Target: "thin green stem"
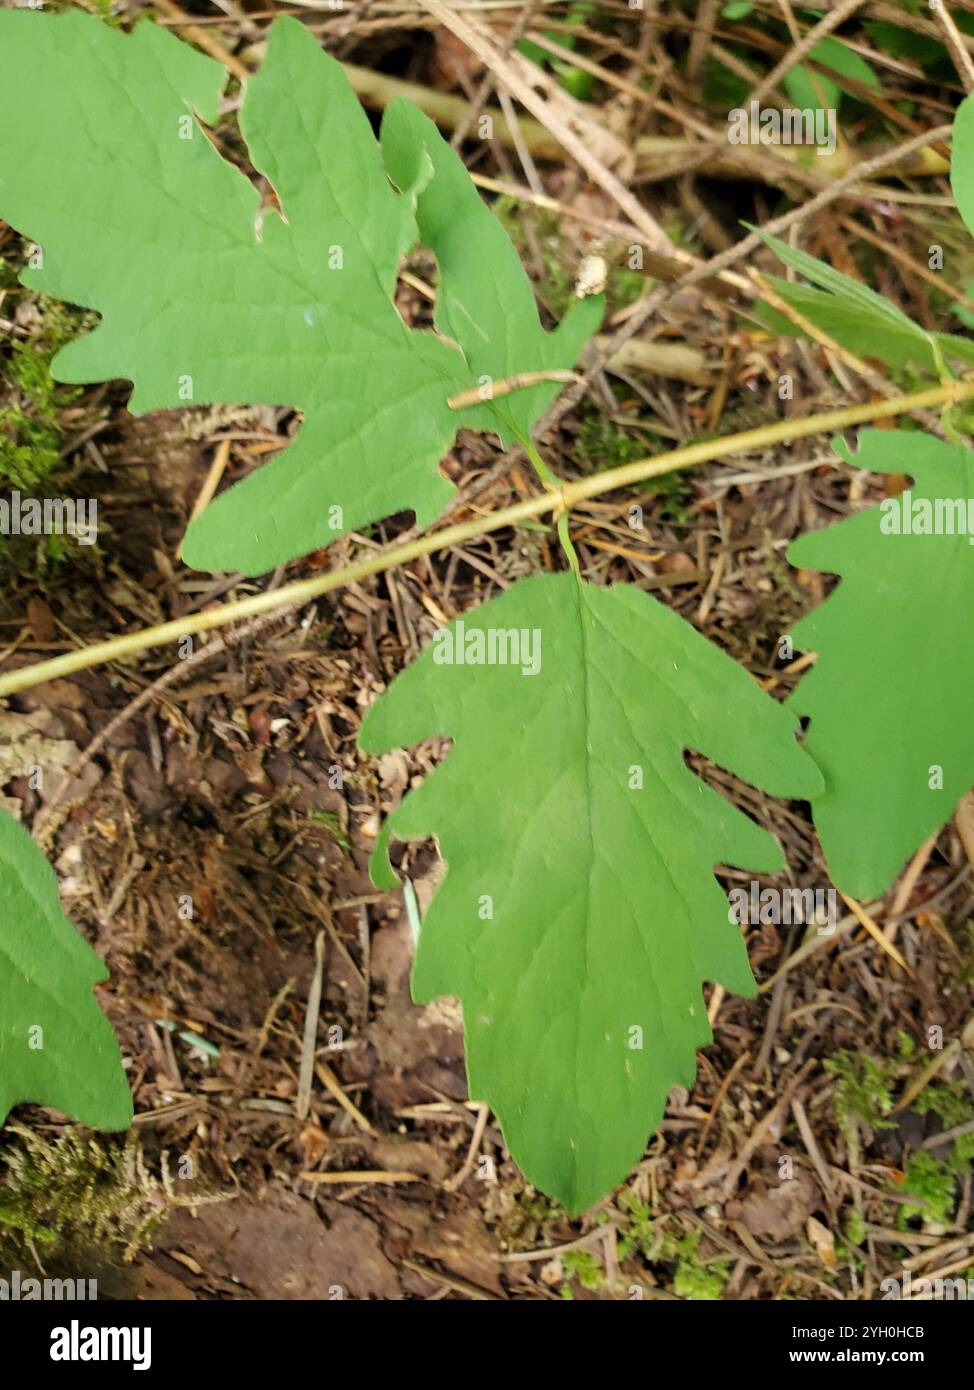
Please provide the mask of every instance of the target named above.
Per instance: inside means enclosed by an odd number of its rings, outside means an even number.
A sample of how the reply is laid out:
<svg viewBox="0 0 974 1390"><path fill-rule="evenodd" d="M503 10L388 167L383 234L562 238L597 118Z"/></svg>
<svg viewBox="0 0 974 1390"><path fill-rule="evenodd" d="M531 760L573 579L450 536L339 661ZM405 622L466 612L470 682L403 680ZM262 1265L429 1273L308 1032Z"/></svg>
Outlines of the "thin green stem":
<svg viewBox="0 0 974 1390"><path fill-rule="evenodd" d="M477 519L438 530L337 571L301 581L147 629L123 635L21 669L0 678L0 697L107 662L127 658L146 650L227 625L258 614L301 605L325 593L493 531L551 512L563 514L567 526L567 512L575 503L661 475L724 457L935 406L974 398L974 380L948 383L911 394L779 423L679 448L663 455L642 459L571 482L550 487L542 494Z"/></svg>
<svg viewBox="0 0 974 1390"><path fill-rule="evenodd" d="M533 442L528 438L522 437L521 441L540 481L547 489L558 497L558 504L556 508L556 529L559 541L573 571L580 576L580 568L577 554L569 535L569 520L567 507L563 506L560 495L565 485L564 480L555 475L545 462Z"/></svg>
<svg viewBox="0 0 974 1390"><path fill-rule="evenodd" d="M558 515L556 526L558 536L563 549L576 576L581 577L580 566L576 550L570 538L569 529L569 514L566 509Z"/></svg>
<svg viewBox="0 0 974 1390"><path fill-rule="evenodd" d="M546 488L558 489L563 486L563 480L556 476L544 461L537 448L530 439L521 436L521 441L540 481Z"/></svg>

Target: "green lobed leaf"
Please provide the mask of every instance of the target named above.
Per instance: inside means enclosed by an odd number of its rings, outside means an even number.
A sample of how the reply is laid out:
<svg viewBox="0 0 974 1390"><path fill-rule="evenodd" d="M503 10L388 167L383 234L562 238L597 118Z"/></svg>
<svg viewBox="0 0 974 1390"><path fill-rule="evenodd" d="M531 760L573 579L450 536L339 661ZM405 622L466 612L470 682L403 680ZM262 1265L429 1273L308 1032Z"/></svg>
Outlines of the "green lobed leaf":
<svg viewBox="0 0 974 1390"><path fill-rule="evenodd" d="M593 296L575 303L554 332L546 332L539 320L533 289L505 229L483 201L458 155L440 135L434 123L413 105L400 99L388 107L381 128L382 152L389 175L400 190L413 190L421 242L435 253L441 275L434 320L439 331L460 345L475 381L502 380L522 372L570 369L587 340L598 330L604 313L604 296ZM516 392L470 413L479 428L497 430L506 446L529 437L532 424L563 387L548 382Z"/></svg>
<svg viewBox="0 0 974 1390"><path fill-rule="evenodd" d="M132 1103L115 1035L92 994L92 987L108 978L102 962L62 913L54 872L25 829L6 811L0 811L0 1125L13 1106L30 1100L51 1107L84 1124L107 1130L126 1129L132 1121Z"/></svg>
<svg viewBox="0 0 974 1390"><path fill-rule="evenodd" d="M809 796L822 785L817 770L795 740L796 720L760 690L747 673L666 607L633 586L598 589L568 573L527 578L443 631L372 707L363 723L359 745L372 754L441 734L455 741L444 762L391 814L391 832L404 839L436 834L448 872L422 924L412 984L417 1001L451 993L463 1002L470 1090L496 1110L513 1154L529 1180L577 1213L614 1186L639 1159L673 1084L692 1085L696 1048L712 1040L700 986L709 979L748 996L754 989L743 939L713 873L717 862L772 872L784 863L773 838L687 769L683 752L692 749L775 795ZM444 664L446 645L459 643L464 653L523 630L529 635L521 664Z"/></svg>
<svg viewBox="0 0 974 1390"><path fill-rule="evenodd" d="M146 20L127 37L91 16L0 10L4 79L0 87L0 215L44 248L44 266L21 277L30 287L92 307L103 316L98 329L59 352L51 369L58 379L79 383L122 376L135 382L130 407L137 412L197 403L279 404L303 411L303 425L288 449L221 496L188 528L183 558L196 567L260 573L391 513L411 507L421 528L433 521L456 490L437 468L460 426L495 418L483 410L453 411L446 400L476 384L460 350L432 332L407 330L392 300L400 257L417 239L412 205L420 186L400 195L391 187L369 122L338 64L297 20L282 17L270 29L264 65L246 85L239 121L253 162L275 191L283 213L261 205L257 189L218 154L198 122L215 122L227 71ZM493 248L483 251L485 271L493 274ZM419 185L433 173L419 169Z"/></svg>
<svg viewBox="0 0 974 1390"><path fill-rule="evenodd" d="M825 791L813 801L814 818L834 882L853 897L868 898L884 893L911 854L949 818L961 796L974 784L974 730L968 708L974 677L974 648L969 639L970 598L974 577L974 451L916 432L870 430L860 433L858 452L851 456L840 439L833 444L839 454L860 469L911 475L916 481L904 498L890 498L827 529L800 537L788 550L791 563L840 575L842 581L826 601L795 626L792 638L799 649L817 652L817 661L790 699L791 708L809 720L805 746L825 775ZM943 527L951 515L955 534L917 534L928 507L934 523L939 499ZM963 531L956 530L961 514L944 503L963 500ZM903 511L909 506L912 532L903 535Z"/></svg>

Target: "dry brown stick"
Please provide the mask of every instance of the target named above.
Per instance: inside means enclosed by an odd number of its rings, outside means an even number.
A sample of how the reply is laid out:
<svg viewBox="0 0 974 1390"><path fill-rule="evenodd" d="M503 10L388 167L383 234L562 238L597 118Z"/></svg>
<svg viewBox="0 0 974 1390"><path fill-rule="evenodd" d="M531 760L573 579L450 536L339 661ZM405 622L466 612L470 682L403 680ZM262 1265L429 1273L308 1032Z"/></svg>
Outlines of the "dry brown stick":
<svg viewBox="0 0 974 1390"><path fill-rule="evenodd" d="M296 981L290 977L280 988L266 1011L256 1043L243 1062L238 1072L232 1095L237 1101L243 1094L255 1065L263 1052L269 1038L272 1025L279 1011L288 995L294 987Z"/></svg>
<svg viewBox="0 0 974 1390"><path fill-rule="evenodd" d="M799 164L800 147L778 146L771 162L768 149L761 152L728 146L725 142L694 142L678 137L641 135L634 144L637 167L649 171L663 162L675 172L682 172L688 160L701 160L701 171L713 177L739 179L744 172L774 184L787 173L798 179L804 174ZM342 63L345 74L362 103L381 110L402 97L411 101L440 126L452 131L467 115L471 103L463 97L350 63ZM208 35L201 19L187 15L173 0L161 0L156 9L163 11L162 26L177 28L243 81L254 73L216 38ZM538 159L558 162L564 159L564 149L540 121L522 118L521 127L531 154ZM946 164L926 151L923 158L911 163L906 155L900 173L913 177L939 176L947 172ZM510 138L498 109L488 108L500 143L510 145ZM828 160L830 174L847 172L837 154ZM439 22L430 17L419 20L413 16L410 23L429 27ZM898 147L889 151L891 165L898 162ZM223 23L223 15L204 23ZM576 26L576 32L586 35L585 26ZM788 163L798 166L787 170Z"/></svg>
<svg viewBox="0 0 974 1390"><path fill-rule="evenodd" d="M869 934L885 953L889 955L907 974L915 976L915 972L895 946L886 937L873 919L860 903L840 891L840 895L861 926L865 928Z"/></svg>
<svg viewBox="0 0 974 1390"><path fill-rule="evenodd" d="M794 13L791 0L777 0L777 4L789 33L791 40L790 53L801 52L803 42ZM807 74L816 100L821 107L826 107L828 102L820 74L812 66L807 69Z"/></svg>
<svg viewBox="0 0 974 1390"><path fill-rule="evenodd" d="M968 1120L938 1134L932 1135L923 1140L920 1147L927 1149L940 1147L974 1131L974 1120ZM974 1233L971 1233L967 1239L974 1240Z"/></svg>
<svg viewBox="0 0 974 1390"><path fill-rule="evenodd" d="M367 1118L348 1096L342 1087L335 1072L321 1058L314 1062L314 1069L319 1078L334 1098L351 1117L359 1128L366 1132L374 1132L374 1127Z"/></svg>
<svg viewBox="0 0 974 1390"><path fill-rule="evenodd" d="M713 33L717 18L717 0L701 0L696 17L696 25L691 35L687 65L687 75L693 82L698 79L705 59L713 41Z"/></svg>
<svg viewBox="0 0 974 1390"><path fill-rule="evenodd" d="M804 38L790 49L776 66L750 94L749 101L759 102L775 89L789 72L806 58L813 47L855 12L865 0L843 0L840 4L830 11L805 34Z"/></svg>
<svg viewBox="0 0 974 1390"><path fill-rule="evenodd" d="M467 115L460 120L455 127L451 141L453 148L458 148L467 137L470 131L483 112L491 93L495 90L495 80L493 72L488 68L472 99ZM501 51L506 56L511 53L523 36L533 16L537 0L527 0L511 29L504 39Z"/></svg>
<svg viewBox="0 0 974 1390"><path fill-rule="evenodd" d="M837 218L841 226L854 236L866 241L902 265L974 314L974 300L958 288L893 242L881 236L855 219L844 215Z"/></svg>
<svg viewBox="0 0 974 1390"><path fill-rule="evenodd" d="M658 0L652 0L652 4L643 8L642 18L639 22L639 36L636 48L629 50L627 57L630 64L630 81L642 83L648 76L650 71L649 54L654 51L656 32L656 12ZM667 54L655 48L656 70L647 93L650 102L649 109L653 110L657 99L672 68L674 62ZM629 131L630 141L635 141L638 125L636 104L633 100L624 99L620 105L621 112L626 113L619 129ZM640 85L637 89L641 92L645 89Z"/></svg>
<svg viewBox="0 0 974 1390"><path fill-rule="evenodd" d="M934 1247L922 1251L903 1260L903 1268L912 1272L943 1257L948 1252L974 1243L974 1230L961 1235L951 1237ZM924 1140L920 1147L928 1147L928 1141ZM932 1136L936 1139L943 1136Z"/></svg>
<svg viewBox="0 0 974 1390"><path fill-rule="evenodd" d="M797 1097L792 1100L791 1108L807 1151L817 1172L825 1193L830 1202L834 1202L835 1194L829 1174L802 1103Z"/></svg>
<svg viewBox="0 0 974 1390"><path fill-rule="evenodd" d="M941 1296L935 1292L937 1280L942 1281L948 1276L969 1267L970 1263L970 1255L965 1253L965 1256L921 1276L928 1284L928 1291L920 1295L911 1292L908 1301L927 1301ZM921 1281L915 1280L914 1284Z"/></svg>
<svg viewBox="0 0 974 1390"><path fill-rule="evenodd" d="M418 1175L410 1171L381 1170L350 1170L319 1172L315 1171L302 1171L298 1176L302 1180L321 1185L364 1184L390 1184L418 1182L424 1180Z"/></svg>
<svg viewBox="0 0 974 1390"><path fill-rule="evenodd" d="M969 863L974 869L974 792L968 791L961 799L955 811L954 824Z"/></svg>
<svg viewBox="0 0 974 1390"><path fill-rule="evenodd" d="M570 1252L600 1243L603 1237L604 1227L600 1225L575 1239L552 1246L546 1246L538 1249L503 1253L494 1257L500 1262L507 1264L528 1263L553 1259Z"/></svg>
<svg viewBox="0 0 974 1390"><path fill-rule="evenodd" d="M960 1052L962 1044L961 1038L955 1037L951 1043L943 1050L935 1053L932 1059L921 1067L908 1083L903 1093L892 1109L895 1114L907 1109L938 1072Z"/></svg>
<svg viewBox="0 0 974 1390"><path fill-rule="evenodd" d="M350 10L346 17L339 20L330 36L335 44L336 55L340 60L350 51L354 44L354 32L365 17L373 0L357 0Z"/></svg>
<svg viewBox="0 0 974 1390"><path fill-rule="evenodd" d="M906 870L897 888L889 910L890 919L884 929L884 935L888 941L894 941L899 923L898 920L905 909L922 872L936 843L939 832L935 832L917 851Z"/></svg>
<svg viewBox="0 0 974 1390"><path fill-rule="evenodd" d="M729 145L723 135L717 141L712 140L693 140L680 136L640 135L634 145L637 168L644 177L663 164L668 174L682 172L688 160L701 158L701 172L718 178L739 180L743 174L776 185L784 179L813 179L800 165L801 146L781 146L756 148ZM381 110L400 97L411 101L441 127L452 131L470 108L466 98L346 62L343 69L362 103ZM552 162L564 162L565 150L539 120L522 116L520 125L531 153L536 159ZM888 148L891 163L905 176L922 177L938 176L947 172L946 162L927 151L918 159L900 155L900 146ZM838 152L817 162L833 177L849 172L847 159ZM513 148L498 108L490 105L486 110L495 125L495 138L503 145ZM657 101L658 110L679 120L681 114L667 103Z"/></svg>
<svg viewBox="0 0 974 1390"><path fill-rule="evenodd" d="M470 172L471 179L477 186L520 201L555 212L561 217L575 220L604 232L624 242L640 246L644 249L644 269L648 275L668 281L675 281L686 271L686 263L653 251L642 233L630 224L598 216L581 209L577 209L546 194L538 195L526 187ZM718 271L712 284L707 285L708 293L729 296L735 289L748 291L749 285L745 278L732 271Z"/></svg>
<svg viewBox="0 0 974 1390"><path fill-rule="evenodd" d="M936 24L913 13L899 0L895 3L878 3L874 1L866 6L865 13L867 17L881 20L912 31L937 41L942 41L942 37L937 28ZM974 53L974 36L959 34L961 45Z"/></svg>
<svg viewBox="0 0 974 1390"><path fill-rule="evenodd" d="M205 480L194 502L188 524L192 524L202 513L211 502L226 470L229 461L231 442L230 438L223 438L219 442ZM177 547L176 558L181 560L185 535Z"/></svg>
<svg viewBox="0 0 974 1390"><path fill-rule="evenodd" d="M779 1029L784 1005L784 997L788 976L787 970L781 969L775 974L771 992L771 999L766 1023L763 1033L762 1040L751 1071L751 1075L757 1082L763 1077L765 1069L769 1063L774 1042Z"/></svg>
<svg viewBox="0 0 974 1390"><path fill-rule="evenodd" d="M410 1258L402 1257L401 1267L408 1269L428 1282L459 1293L478 1301L506 1301L506 1298L484 1289L477 1285L454 1274L445 1272L439 1269Z"/></svg>
<svg viewBox="0 0 974 1390"><path fill-rule="evenodd" d="M540 98L529 82L522 77L511 56L505 57L484 31L438 0L422 0L427 8L448 29L491 67L496 77L525 108L541 121L596 184L603 188L634 223L648 237L655 248L673 254L672 244L663 229L630 191L594 154L549 103Z"/></svg>
<svg viewBox="0 0 974 1390"><path fill-rule="evenodd" d="M962 40L960 32L947 6L946 0L938 0L930 5L937 23L943 31L943 37L965 91L970 92L974 86L974 62L968 49Z"/></svg>
<svg viewBox="0 0 974 1390"><path fill-rule="evenodd" d="M774 105L783 106L785 101L776 93L775 88L790 69L804 58L816 42L845 18L837 11L828 15L805 36L790 48L770 75L755 86L746 104L769 99ZM726 132L713 133L701 127L699 122L690 122L691 126L703 136L699 149L694 152L687 167L690 171L712 158L726 140ZM720 62L750 83L755 81L756 73L729 51L720 49ZM658 107L678 120L680 113L661 101ZM843 6L851 12L865 0L844 0ZM784 149L776 149L773 157L781 161L784 154ZM817 94L821 96L818 76L812 74ZM810 172L794 169L794 176L799 178ZM793 17L789 6L785 16L793 23ZM810 180L813 184L823 182L819 179Z"/></svg>
<svg viewBox="0 0 974 1390"><path fill-rule="evenodd" d="M752 232L735 245L667 285L660 286L645 298L603 351L587 364L581 381L570 387L555 401L542 418L537 428L538 435L551 428L580 400L612 354L616 352L638 332L660 305L677 292L693 286L737 263L762 244L760 235ZM895 153L887 152L861 164L809 201L766 224L761 230L767 234L778 234L823 209L858 183L885 168L903 154L949 137L951 126L944 125L915 137Z"/></svg>
<svg viewBox="0 0 974 1390"><path fill-rule="evenodd" d="M317 1033L320 1011L325 955L325 932L319 929L315 941L315 965L307 1000L295 1109L297 1119L303 1121L307 1118L310 1108L312 1087L314 1076Z"/></svg>
<svg viewBox="0 0 974 1390"><path fill-rule="evenodd" d="M451 1192L458 1190L473 1170L485 1132L489 1115L489 1107L485 1104L481 1104L478 1112L477 1119L466 1157L461 1167L455 1175L444 1182L444 1190Z"/></svg>
<svg viewBox="0 0 974 1390"><path fill-rule="evenodd" d="M497 94L507 127L510 133L518 160L527 183L536 194L542 194L544 190L535 164L523 135L519 118L513 102L505 89L500 87Z"/></svg>
<svg viewBox="0 0 974 1390"><path fill-rule="evenodd" d="M154 0L154 8L161 11L177 22L187 37L191 39L201 49L226 67L240 80L244 81L252 75L251 71L216 38L206 29L194 24L191 17L184 12L173 0Z"/></svg>

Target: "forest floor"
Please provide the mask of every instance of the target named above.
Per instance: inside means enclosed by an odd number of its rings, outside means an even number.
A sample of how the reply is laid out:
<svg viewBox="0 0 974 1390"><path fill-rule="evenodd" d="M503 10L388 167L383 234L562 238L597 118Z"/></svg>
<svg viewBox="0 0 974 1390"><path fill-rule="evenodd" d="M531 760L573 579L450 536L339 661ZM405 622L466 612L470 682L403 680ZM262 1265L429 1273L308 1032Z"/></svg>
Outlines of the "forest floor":
<svg viewBox="0 0 974 1390"><path fill-rule="evenodd" d="M529 573L563 567L553 531L541 526L495 533L288 611L186 663L170 647L34 688L0 709L2 803L30 827L57 870L65 909L111 971L99 997L119 1035L135 1098L136 1124L128 1139L88 1135L39 1107L19 1107L0 1147L0 1255L21 1267L98 1278L103 1295L198 1299L351 1297L387 1299L876 1298L886 1276L974 1272L971 1171L940 1135L974 1123L974 1071L963 1046L945 1050L931 1069L927 1030L973 1038L974 836L948 825L870 914L886 934L879 944L841 901L834 934L773 922L749 928L748 949L760 992L750 1001L705 988L715 1041L700 1052L695 1087L672 1092L664 1121L626 1184L577 1220L524 1182L491 1115L467 1095L460 1010L453 1000L420 1007L409 999L412 930L403 894L374 890L366 868L382 817L443 753L438 743L372 760L355 748L362 712L441 625ZM197 574L178 562L180 540L206 477L241 478L298 426L290 408L211 408L129 416L127 383L55 389L46 374L51 353L91 317L43 299L16 284L28 248L1 222L0 475L18 481L16 441L52 456L44 488L99 501L98 545L9 540L1 557L0 658L4 670L285 582ZM746 92L794 47L779 5L646 4L640 11L621 4L544 6L544 32L572 39L595 72L572 69L588 142L680 250L703 261L735 244L742 228L803 204L860 159L949 119L963 89L927 9L909 32L931 48L926 66L891 47L889 5L853 5L840 32L869 57L879 85L844 99L839 150L805 175L760 147L736 150L725 141L729 86ZM815 437L730 458L579 506L571 530L584 574L601 584L629 580L671 605L778 697L793 689L804 663L780 658L780 639L831 583L787 565L788 541L880 496ZM744 289L715 278L672 294L541 440L548 465L570 478L692 441L880 397L876 377L908 390L922 380L871 361L865 377L826 344L770 334ZM629 263L629 213L525 121L521 154L499 139L462 146L497 207L552 319L564 312L584 256L609 262L607 336L626 323L656 279ZM395 79L467 102L485 76L481 59L418 5L166 4L156 20L255 69L271 15L297 13L341 60L381 76L368 99L378 109ZM924 271L934 242L974 276L944 172L890 167L800 221L801 246L887 295L925 325L961 332L950 300ZM486 436L462 432L443 468L462 490L454 521L509 505L537 488L529 467ZM829 884L806 805L771 801L696 758L700 773L777 836L790 874L761 882L819 890ZM349 537L287 569L289 579L340 567L410 530L409 514ZM429 325L435 263L420 253L406 262L396 301L407 323ZM442 873L433 844L393 852L424 910ZM308 999L320 969L322 986L311 1096L299 1087ZM535 35L542 7L515 5L483 14L503 48L514 20ZM244 161L231 103L214 136L229 157ZM97 9L127 28L145 6L124 0ZM37 791L13 771L28 761L57 772ZM626 524L635 502L645 509L642 531ZM752 876L720 871L726 888ZM776 269L765 251L746 264Z"/></svg>

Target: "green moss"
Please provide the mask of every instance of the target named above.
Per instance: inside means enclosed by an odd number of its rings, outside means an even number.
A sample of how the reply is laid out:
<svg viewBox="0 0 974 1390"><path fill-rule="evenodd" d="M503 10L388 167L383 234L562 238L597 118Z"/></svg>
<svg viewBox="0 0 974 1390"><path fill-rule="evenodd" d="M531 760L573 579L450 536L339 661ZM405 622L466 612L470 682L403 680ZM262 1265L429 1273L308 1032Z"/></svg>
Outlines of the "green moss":
<svg viewBox="0 0 974 1390"><path fill-rule="evenodd" d="M561 1258L562 1267L568 1279L576 1279L584 1288L594 1291L603 1287L605 1281L601 1265L589 1251L583 1250L567 1251ZM566 1295L563 1287L562 1296Z"/></svg>
<svg viewBox="0 0 974 1390"><path fill-rule="evenodd" d="M539 299L552 314L560 319L575 300L573 276L568 267L567 258L563 251L563 238L555 214L545 209L535 209L514 198L501 195L493 205L493 210L523 258L525 251L532 247L536 248L542 264L542 278L535 288ZM529 236L529 227L534 236Z"/></svg>
<svg viewBox="0 0 974 1390"><path fill-rule="evenodd" d="M697 1231L677 1241L670 1240L664 1242L663 1253L664 1258L672 1258L674 1254L677 1260L673 1289L678 1297L698 1301L716 1301L720 1299L730 1271L730 1263L721 1261L705 1265L698 1260L698 1248L702 1233Z"/></svg>
<svg viewBox="0 0 974 1390"><path fill-rule="evenodd" d="M540 1244L552 1244L552 1228L567 1216L561 1204L528 1186L517 1195L511 1210L504 1215L498 1227L498 1234L503 1244L515 1250L529 1249Z"/></svg>
<svg viewBox="0 0 974 1390"><path fill-rule="evenodd" d="M956 1197L956 1176L949 1164L938 1159L926 1150L921 1150L910 1157L901 1191L918 1198L917 1205L907 1204L900 1206L897 1216L897 1228L906 1231L919 1218L924 1224L949 1225Z"/></svg>
<svg viewBox="0 0 974 1390"><path fill-rule="evenodd" d="M647 452L645 443L614 424L603 411L586 403L582 407L575 447L578 455L590 471L597 472L608 470L645 457ZM660 516L677 524L685 524L693 498L692 486L684 474L673 472L643 481L640 485L641 494L661 498Z"/></svg>
<svg viewBox="0 0 974 1390"><path fill-rule="evenodd" d="M913 1103L913 1109L920 1114L935 1114L940 1118L945 1128L952 1128L974 1118L974 1107L962 1083L954 1082L927 1085Z"/></svg>
<svg viewBox="0 0 974 1390"><path fill-rule="evenodd" d="M970 1131L960 1136L954 1141L949 1161L951 1166L958 1175L962 1175L974 1165L974 1131Z"/></svg>
<svg viewBox="0 0 974 1390"><path fill-rule="evenodd" d="M80 1243L122 1248L127 1260L150 1242L158 1225L173 1207L200 1205L224 1198L211 1195L177 1193L164 1153L160 1179L149 1172L137 1134L132 1130L124 1141L86 1136L82 1129L67 1129L56 1141L16 1124L7 1129L14 1141L0 1153L0 1233L24 1245L60 1250Z"/></svg>
<svg viewBox="0 0 974 1390"><path fill-rule="evenodd" d="M35 300L40 317L36 329L28 339L12 339L0 360L0 483L29 491L50 476L58 466L61 441L59 423L61 412L81 394L79 388L55 384L50 372L51 360L63 346L96 321L93 315L40 295ZM4 300L4 312L14 312L21 292L13 289ZM9 266L4 265L3 283L10 284L14 277Z"/></svg>
<svg viewBox="0 0 974 1390"><path fill-rule="evenodd" d="M59 409L58 393L47 371L48 359L34 357L29 348L15 342L7 366L7 383L16 391L18 399L12 405L0 407L0 480L20 489L30 489L49 475L57 465L59 449L58 417Z"/></svg>
<svg viewBox="0 0 974 1390"><path fill-rule="evenodd" d="M730 1271L730 1264L722 1260L702 1262L698 1253L702 1234L700 1230L678 1236L662 1232L661 1225L654 1218L650 1207L628 1190L618 1196L617 1205L626 1219L618 1234L618 1253L621 1261L636 1255L649 1263L673 1264L673 1290L679 1297L692 1300L713 1301L720 1299Z"/></svg>
<svg viewBox="0 0 974 1390"><path fill-rule="evenodd" d="M648 288L647 278L642 272L630 269L627 265L616 263L614 258L609 261L606 289L608 312L613 313L635 302Z"/></svg>
<svg viewBox="0 0 974 1390"><path fill-rule="evenodd" d="M850 1243L855 1246L861 1246L865 1239L865 1224L861 1212L853 1207L848 1214L846 1222L846 1234Z"/></svg>
<svg viewBox="0 0 974 1390"><path fill-rule="evenodd" d="M974 1106L964 1081L958 1080L928 1085L913 1103L913 1109L919 1113L936 1115L947 1130L966 1124L974 1118ZM964 1176L974 1162L974 1130L957 1137L952 1143L948 1153L943 1162L950 1171L959 1177Z"/></svg>
<svg viewBox="0 0 974 1390"><path fill-rule="evenodd" d="M595 471L610 469L632 461L645 455L645 446L641 441L612 423L602 411L587 404L582 410L576 446L579 453L587 464Z"/></svg>
<svg viewBox="0 0 974 1390"><path fill-rule="evenodd" d="M824 1063L826 1072L836 1078L833 1096L834 1111L839 1129L848 1143L855 1143L857 1123L861 1121L874 1130L894 1128L893 1122L887 1118L893 1106L891 1089L897 1068L896 1063L880 1063L867 1054L845 1051Z"/></svg>
<svg viewBox="0 0 974 1390"><path fill-rule="evenodd" d="M619 1258L623 1260L634 1254L638 1254L647 1259L652 1259L660 1243L649 1206L637 1199L633 1193L626 1191L619 1195L618 1206L629 1219L618 1237L618 1246Z"/></svg>

